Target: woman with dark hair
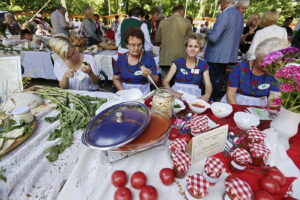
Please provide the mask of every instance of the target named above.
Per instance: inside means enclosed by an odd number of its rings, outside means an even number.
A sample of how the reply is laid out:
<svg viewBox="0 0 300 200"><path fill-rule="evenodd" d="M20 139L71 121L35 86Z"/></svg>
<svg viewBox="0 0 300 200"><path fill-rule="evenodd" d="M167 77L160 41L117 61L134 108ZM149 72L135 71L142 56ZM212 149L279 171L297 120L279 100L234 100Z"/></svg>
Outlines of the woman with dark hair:
<svg viewBox="0 0 300 200"><path fill-rule="evenodd" d="M136 88L140 89L144 94L150 93L150 86L146 77L149 76L156 82L158 81L158 75L155 62L151 54L147 53L143 50L144 39L144 35L140 28L136 27L131 27L126 30L124 39L127 47L129 51L121 55L118 59L114 68L114 73L113 82L117 90Z"/></svg>
<svg viewBox="0 0 300 200"><path fill-rule="evenodd" d="M150 12L150 15L151 17L149 21L150 28L149 31L152 43L153 44L157 46L159 46L159 43L156 43L155 40L156 31L157 31L159 25L160 9L157 7L153 7Z"/></svg>

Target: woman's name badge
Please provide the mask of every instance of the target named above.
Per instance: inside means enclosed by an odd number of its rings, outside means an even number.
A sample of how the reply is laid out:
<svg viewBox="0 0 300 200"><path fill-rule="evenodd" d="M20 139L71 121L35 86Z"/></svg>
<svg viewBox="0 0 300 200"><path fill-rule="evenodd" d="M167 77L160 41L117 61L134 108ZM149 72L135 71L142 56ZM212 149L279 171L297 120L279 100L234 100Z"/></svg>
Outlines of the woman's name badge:
<svg viewBox="0 0 300 200"><path fill-rule="evenodd" d="M266 84L260 84L258 87L258 89L263 90L267 89L271 86L270 85L269 83L264 83Z"/></svg>
<svg viewBox="0 0 300 200"><path fill-rule="evenodd" d="M180 69L181 73L185 75L189 74L188 73L185 69Z"/></svg>
<svg viewBox="0 0 300 200"><path fill-rule="evenodd" d="M143 72L141 71L136 71L134 74L134 75L139 76L143 74Z"/></svg>
<svg viewBox="0 0 300 200"><path fill-rule="evenodd" d="M193 69L191 70L192 74L199 74L200 72L200 70L198 69Z"/></svg>

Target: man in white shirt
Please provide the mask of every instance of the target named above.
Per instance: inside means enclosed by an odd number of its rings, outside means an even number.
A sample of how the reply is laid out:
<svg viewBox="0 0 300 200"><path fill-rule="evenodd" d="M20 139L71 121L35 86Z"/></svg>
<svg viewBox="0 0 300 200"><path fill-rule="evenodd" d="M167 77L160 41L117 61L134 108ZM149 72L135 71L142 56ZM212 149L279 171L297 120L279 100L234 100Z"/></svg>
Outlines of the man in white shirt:
<svg viewBox="0 0 300 200"><path fill-rule="evenodd" d="M128 48L127 50L126 45L124 38L124 35L126 30L131 27L140 27L140 28L144 34L145 40L144 47L145 51L150 52L152 52L153 46L152 42L151 41L148 28L146 24L142 22L144 15L145 15L143 9L139 7L135 7L137 8L134 8L130 11L132 16L130 18L123 20L119 26L118 27L117 32L115 36L116 41L116 45L118 48L118 53L124 53L128 52Z"/></svg>
<svg viewBox="0 0 300 200"><path fill-rule="evenodd" d="M51 22L53 29L52 33L55 34L62 34L69 35L69 29L72 29L72 27L70 27L68 22L66 21L65 16L66 10L63 6L59 6L55 11L51 13Z"/></svg>

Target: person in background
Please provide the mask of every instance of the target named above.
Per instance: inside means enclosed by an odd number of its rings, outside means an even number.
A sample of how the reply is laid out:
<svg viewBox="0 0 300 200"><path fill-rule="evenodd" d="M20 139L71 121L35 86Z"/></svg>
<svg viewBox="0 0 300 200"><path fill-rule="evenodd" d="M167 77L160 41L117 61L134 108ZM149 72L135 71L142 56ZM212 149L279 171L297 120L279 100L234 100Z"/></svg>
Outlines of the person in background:
<svg viewBox="0 0 300 200"><path fill-rule="evenodd" d="M235 6L240 12L242 15L245 13L250 4L250 0L238 0Z"/></svg>
<svg viewBox="0 0 300 200"><path fill-rule="evenodd" d="M193 95L206 101L208 101L212 92L212 85L210 80L209 71L209 67L205 60L199 59L198 61L197 56L203 47L205 42L204 38L201 34L197 33L192 33L187 36L185 43L186 49L186 56L175 60L172 64L170 69L166 77L163 81L163 86L170 89L170 83L173 77L175 77L175 83L172 87L174 94L176 98L180 98L183 94L181 92L187 93ZM203 96L200 87L204 79L205 90L205 94Z"/></svg>
<svg viewBox="0 0 300 200"><path fill-rule="evenodd" d="M125 53L128 51L127 46L125 40L125 31L131 27L139 27L142 31L144 35L144 47L145 51L150 52L152 52L153 48L153 45L151 41L149 31L147 25L142 21L145 14L143 9L139 7L136 7L132 9L131 8L130 13L132 16L128 18L123 20L119 26L117 32L115 36L116 41L116 45L118 48L118 53L120 54Z"/></svg>
<svg viewBox="0 0 300 200"><path fill-rule="evenodd" d="M116 34L119 24L120 24L119 17L117 14L115 17L115 21L112 22L112 27L111 27L115 34Z"/></svg>
<svg viewBox="0 0 300 200"><path fill-rule="evenodd" d="M21 26L20 25L15 19L14 15L10 13L6 13L5 16L5 22L7 25L7 27L5 33L7 35L20 35L21 30Z"/></svg>
<svg viewBox="0 0 300 200"><path fill-rule="evenodd" d="M294 18L293 17L290 17L286 18L282 27L284 27L286 29L288 37L289 42L290 41L292 40L293 30L294 29L290 28L290 26L292 23Z"/></svg>
<svg viewBox="0 0 300 200"><path fill-rule="evenodd" d="M241 13L236 9L235 4L236 0L221 0L221 9L222 11L219 15L213 29L208 31L207 38L207 44L206 49L204 54L204 58L208 63L210 67L210 77L212 81L213 91L211 97L211 101L216 101L222 96L221 91L222 84L226 78L226 70L228 66L232 65L232 63L237 63L238 52L240 41L241 36L243 31L244 23L244 19Z"/></svg>
<svg viewBox="0 0 300 200"><path fill-rule="evenodd" d="M184 40L187 35L191 32L192 28L190 21L184 18L185 9L182 4L176 4L173 8L173 14L166 19L160 22L158 29L156 33L156 42L161 43L159 63L161 68L161 75L164 79L169 70L173 60L175 60L185 56L185 47Z"/></svg>
<svg viewBox="0 0 300 200"><path fill-rule="evenodd" d="M41 38L40 38L32 33L31 31L27 29L23 29L22 31L21 29L20 36L21 34L21 39L22 39L26 40L30 42L29 46L32 48L39 48L42 43L42 42Z"/></svg>
<svg viewBox="0 0 300 200"><path fill-rule="evenodd" d="M104 30L104 25L100 20L100 16L98 14L94 14L94 22L96 23L97 29L101 39L102 42L106 36L105 29Z"/></svg>
<svg viewBox="0 0 300 200"><path fill-rule="evenodd" d="M61 59L56 60L54 64L54 72L59 82L59 86L64 89L83 90L87 90L91 91L99 89L98 83L101 81L98 75L99 69L92 55L84 54L80 53L72 43L69 38L65 36L61 36L57 35L50 39L49 44L51 48Z"/></svg>
<svg viewBox="0 0 300 200"><path fill-rule="evenodd" d="M209 21L205 21L204 25L201 27L199 32L202 33L206 34L207 32L208 34L209 26Z"/></svg>
<svg viewBox="0 0 300 200"><path fill-rule="evenodd" d="M46 30L44 28L43 24L37 24L37 29L35 33L37 36L51 36L51 34Z"/></svg>
<svg viewBox="0 0 300 200"><path fill-rule="evenodd" d="M261 29L260 28L259 23L260 25L260 15L258 14L253 14L248 18L247 23L245 28L244 28L242 36L241 35L240 49L242 53L246 54L250 47L252 41L256 32Z"/></svg>
<svg viewBox="0 0 300 200"><path fill-rule="evenodd" d="M198 32L197 29L193 24L193 18L190 16L185 17L191 22L192 28L192 32L195 32L193 33Z"/></svg>
<svg viewBox="0 0 300 200"><path fill-rule="evenodd" d="M156 43L155 40L156 31L157 31L159 24L160 9L157 7L153 7L150 12L150 15L151 17L149 21L148 20L149 24L150 29L149 30L152 44L156 46L159 46L159 43Z"/></svg>
<svg viewBox="0 0 300 200"><path fill-rule="evenodd" d="M226 94L227 95L222 98L221 102L227 102L230 104L248 105L257 106L269 106L274 107L273 103L273 99L280 97L279 85L275 78L265 73L262 66L263 58L270 53L282 49L287 48L289 44L286 39L276 38L269 38L260 43L257 47L255 53L256 59L252 62L242 62L235 66L230 75L228 81L228 86Z"/></svg>
<svg viewBox="0 0 300 200"><path fill-rule="evenodd" d="M69 24L66 20L65 16L66 10L63 6L58 6L56 10L55 11L51 13L51 22L53 29L52 33L55 34L62 34L69 35L69 30L73 29L73 27L69 26Z"/></svg>
<svg viewBox="0 0 300 200"><path fill-rule="evenodd" d="M88 39L88 46L96 45L100 43L101 42L101 38L99 33L99 29L97 29L97 25L96 24L93 20L94 14L93 8L89 6L87 6L84 10L84 14L85 18L82 23L81 26L81 27L84 31L85 34Z"/></svg>
<svg viewBox="0 0 300 200"><path fill-rule="evenodd" d="M127 47L129 51L121 55L118 59L114 68L113 83L117 90L122 90L126 89L137 88L141 90L144 95L150 93L150 85L146 77L151 76L154 81L157 82L159 78L157 73L156 64L153 57L150 53L143 51L143 46L145 38L142 30L138 27L131 27L126 30L124 35L124 39Z"/></svg>
<svg viewBox="0 0 300 200"><path fill-rule="evenodd" d="M274 9L270 9L264 13L261 20L261 24L264 28L260 30L257 31L253 39L249 49L247 53L247 56L248 60L255 60L255 52L257 45L268 38L277 37L287 40L287 33L285 28L280 27L276 25L278 21L279 17L279 12Z"/></svg>

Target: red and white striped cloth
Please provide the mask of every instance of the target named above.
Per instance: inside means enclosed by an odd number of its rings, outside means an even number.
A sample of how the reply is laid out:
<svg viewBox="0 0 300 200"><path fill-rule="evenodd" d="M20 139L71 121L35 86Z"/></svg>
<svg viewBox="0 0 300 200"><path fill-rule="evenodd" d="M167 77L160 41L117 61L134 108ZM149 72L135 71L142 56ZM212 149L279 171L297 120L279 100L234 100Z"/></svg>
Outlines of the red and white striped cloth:
<svg viewBox="0 0 300 200"><path fill-rule="evenodd" d="M225 181L225 189L226 193L230 194L234 199L247 200L251 200L252 192L252 190L248 183L245 182L236 177L233 177L231 174L231 177L227 177Z"/></svg>
<svg viewBox="0 0 300 200"><path fill-rule="evenodd" d="M247 150L240 148L235 149L231 154L231 157L235 160L245 164L248 163L252 163L252 159L251 156Z"/></svg>
<svg viewBox="0 0 300 200"><path fill-rule="evenodd" d="M186 152L178 151L177 151L174 156L175 157L172 157L173 164L177 169L179 171L187 172L188 169L191 165L191 157Z"/></svg>
<svg viewBox="0 0 300 200"><path fill-rule="evenodd" d="M204 178L201 174L197 173L197 174L190 176L188 176L187 181L187 188L188 190L192 190L194 195L198 195L202 197L201 198L207 195L208 193L209 185L210 187L209 181Z"/></svg>
<svg viewBox="0 0 300 200"><path fill-rule="evenodd" d="M169 146L169 149L174 152L181 151L185 151L188 144L187 144L186 140L181 138L179 138L175 139Z"/></svg>
<svg viewBox="0 0 300 200"><path fill-rule="evenodd" d="M219 159L214 157L210 157L208 158L207 159L204 167L204 171L209 177L214 178L219 178L223 171L225 171L225 168L223 162Z"/></svg>
<svg viewBox="0 0 300 200"><path fill-rule="evenodd" d="M191 134L195 135L209 130L211 128L208 125L208 117L205 115L199 115L199 116L196 114L187 122L186 127L191 129Z"/></svg>
<svg viewBox="0 0 300 200"><path fill-rule="evenodd" d="M270 150L263 144L254 143L251 147L250 150L251 155L256 158L260 158L264 159L268 158L269 154L270 154Z"/></svg>
<svg viewBox="0 0 300 200"><path fill-rule="evenodd" d="M260 143L264 142L264 140L266 136L267 135L255 127L251 127L253 128L247 130L246 132L248 133L248 139L253 143Z"/></svg>

